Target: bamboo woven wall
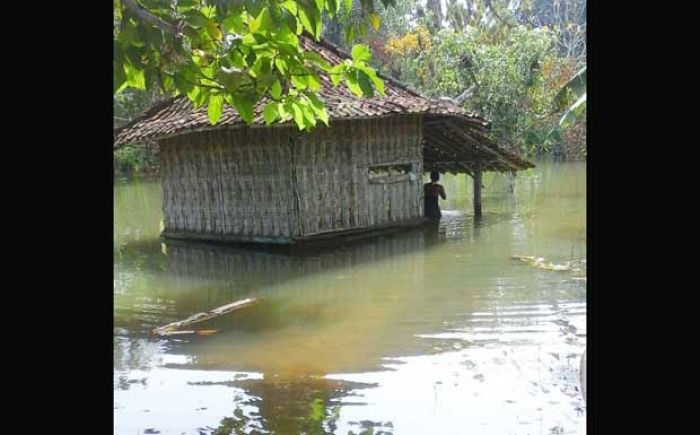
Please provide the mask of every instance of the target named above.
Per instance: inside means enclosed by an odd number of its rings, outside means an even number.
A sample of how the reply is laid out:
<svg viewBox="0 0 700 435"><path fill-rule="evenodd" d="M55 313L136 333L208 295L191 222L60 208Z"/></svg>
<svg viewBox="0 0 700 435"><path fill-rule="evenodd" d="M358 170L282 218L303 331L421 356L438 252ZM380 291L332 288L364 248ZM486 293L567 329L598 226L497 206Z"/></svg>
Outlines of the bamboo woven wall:
<svg viewBox="0 0 700 435"><path fill-rule="evenodd" d="M173 233L182 232L213 235L224 235L249 237L288 238L297 234L297 214L293 199L292 176L290 163L291 149L289 129L274 128L270 129L254 129L218 130L193 133L161 141L161 154L165 231Z"/></svg>
<svg viewBox="0 0 700 435"><path fill-rule="evenodd" d="M331 128L317 128L310 134L303 134L290 128L261 128L225 129L192 133L164 140L160 144L165 224L165 232L172 234L205 235L209 237L258 241L266 239L288 240L297 237L401 222L422 216L422 165L420 116L415 116L334 122ZM381 184L370 181L369 172L374 165L401 164L409 165L415 177Z"/></svg>
<svg viewBox="0 0 700 435"><path fill-rule="evenodd" d="M422 127L419 115L397 117L333 122L332 128L316 128L311 135L300 135L295 144L294 163L299 201L299 217L300 233L305 236L322 233L394 223L422 217L422 160L421 137ZM369 170L373 165L406 164L411 165L415 179L382 184L370 183Z"/></svg>

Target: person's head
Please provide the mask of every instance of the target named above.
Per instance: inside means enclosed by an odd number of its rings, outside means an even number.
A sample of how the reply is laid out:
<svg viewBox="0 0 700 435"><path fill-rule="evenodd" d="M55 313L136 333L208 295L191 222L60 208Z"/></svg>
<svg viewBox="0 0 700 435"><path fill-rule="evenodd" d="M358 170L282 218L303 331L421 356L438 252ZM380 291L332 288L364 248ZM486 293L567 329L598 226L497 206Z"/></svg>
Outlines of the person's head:
<svg viewBox="0 0 700 435"><path fill-rule="evenodd" d="M430 174L430 178L432 182L436 182L439 180L440 176L439 172L437 171L432 171Z"/></svg>

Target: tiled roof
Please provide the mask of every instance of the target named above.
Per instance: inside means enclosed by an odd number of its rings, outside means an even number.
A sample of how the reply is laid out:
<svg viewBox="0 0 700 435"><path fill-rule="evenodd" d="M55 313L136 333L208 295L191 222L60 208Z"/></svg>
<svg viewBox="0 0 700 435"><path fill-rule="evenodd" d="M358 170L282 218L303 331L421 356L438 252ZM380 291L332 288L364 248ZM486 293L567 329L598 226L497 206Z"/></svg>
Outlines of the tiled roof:
<svg viewBox="0 0 700 435"><path fill-rule="evenodd" d="M388 77L381 76L385 83L385 96L376 95L370 98L358 97L342 84L335 88L327 76L321 75L322 86L318 93L321 99L325 102L331 124L333 120L379 117L401 114L422 114L448 118L479 138L483 145L503 154L506 160L512 163L513 168L507 168L507 164L499 170L522 169L533 165L499 149L497 145L486 138L489 122L482 117L464 110L452 102L427 98ZM192 103L183 95L157 103L137 118L115 130L115 147L130 143L151 141L196 130L225 128L244 125L237 112L229 106L225 106L219 122L214 127L210 124L206 107L195 109ZM316 42L305 36L301 36L300 42L305 50L315 51L332 65L341 63L348 56L327 41ZM262 110L269 100L263 99L254 108L254 124L264 124ZM463 143L457 146L472 148Z"/></svg>

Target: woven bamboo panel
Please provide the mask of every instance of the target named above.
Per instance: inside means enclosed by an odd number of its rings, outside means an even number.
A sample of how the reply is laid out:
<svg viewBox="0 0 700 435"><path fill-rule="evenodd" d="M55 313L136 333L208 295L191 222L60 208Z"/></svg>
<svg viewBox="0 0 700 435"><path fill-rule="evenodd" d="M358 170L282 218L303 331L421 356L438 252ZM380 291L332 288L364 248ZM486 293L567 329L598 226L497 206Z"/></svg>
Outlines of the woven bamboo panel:
<svg viewBox="0 0 700 435"><path fill-rule="evenodd" d="M415 180L386 184L369 184L369 168L374 165L397 164L409 164L414 171L422 171L421 134L422 129L419 116L335 122L331 128L317 128L309 135L298 135L294 144L294 167L299 205L300 234L305 236L315 234L394 223L412 219L422 216L422 188L420 176L421 172L415 172Z"/></svg>
<svg viewBox="0 0 700 435"><path fill-rule="evenodd" d="M395 223L422 216L422 184L421 122L419 115L390 118L336 122L329 128L319 127L309 134L302 134L290 128L259 129L224 129L193 133L161 141L161 155L163 171L163 203L166 231L213 235L256 237L289 238ZM410 165L416 177L384 184L370 183L369 170L375 165Z"/></svg>
<svg viewBox="0 0 700 435"><path fill-rule="evenodd" d="M296 207L293 200L293 185L291 176L289 143L290 129L257 130L238 129L201 132L176 137L161 142L161 160L164 175L162 179L164 199L163 208L166 231L216 235L240 235L252 237L291 237L297 234Z"/></svg>

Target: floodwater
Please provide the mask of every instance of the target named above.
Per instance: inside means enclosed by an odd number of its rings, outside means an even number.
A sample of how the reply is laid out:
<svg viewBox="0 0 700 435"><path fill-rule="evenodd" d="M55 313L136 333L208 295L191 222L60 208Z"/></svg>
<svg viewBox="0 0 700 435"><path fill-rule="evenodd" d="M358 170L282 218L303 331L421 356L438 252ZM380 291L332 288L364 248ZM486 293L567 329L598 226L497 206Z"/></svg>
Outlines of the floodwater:
<svg viewBox="0 0 700 435"><path fill-rule="evenodd" d="M213 245L161 242L158 237L161 214L161 194L158 182L115 183L114 274L114 426L116 434L226 434L230 433L323 434L585 434L586 407L579 386L580 359L586 344L586 176L585 163L542 163L535 169L518 175L511 194L507 177L496 173L484 175L483 220L475 224L472 214L472 180L465 176L444 176L448 200L441 203L443 218L438 226L413 229L369 240L302 250L237 248ZM256 304L196 326L219 331L212 335L161 339L148 334L152 329L245 298L257 298ZM542 257L539 263L517 260L511 256ZM535 267L551 263L569 271Z"/></svg>

